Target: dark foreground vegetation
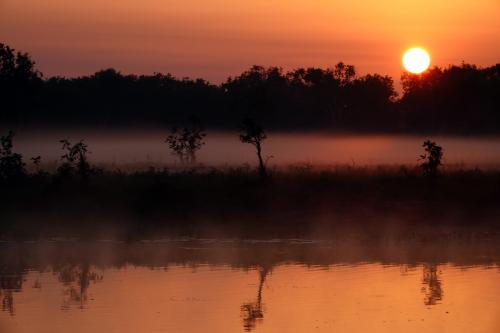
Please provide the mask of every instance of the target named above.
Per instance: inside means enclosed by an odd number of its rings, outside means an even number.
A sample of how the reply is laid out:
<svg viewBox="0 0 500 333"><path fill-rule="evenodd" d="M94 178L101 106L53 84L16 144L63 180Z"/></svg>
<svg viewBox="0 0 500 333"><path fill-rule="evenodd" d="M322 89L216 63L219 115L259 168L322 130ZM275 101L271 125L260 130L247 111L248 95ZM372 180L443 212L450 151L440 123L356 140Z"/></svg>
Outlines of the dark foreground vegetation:
<svg viewBox="0 0 500 333"><path fill-rule="evenodd" d="M181 171L157 170L132 174L125 174L117 171L92 174L86 179L76 176L52 175L42 172L28 176L13 183L3 182L0 194L0 216L2 237L6 239L50 237L76 237L134 239L182 236L203 237L304 237L323 238L346 230L377 234L388 234L401 231L408 234L427 229L438 230L450 226L458 228L477 228L482 231L497 230L500 225L500 172L472 170L443 170L436 179L423 175L421 169L404 167L356 168L345 167L317 170L307 167L298 166L273 171L264 179L252 169L242 168L221 170L209 169L192 169Z"/></svg>
<svg viewBox="0 0 500 333"><path fill-rule="evenodd" d="M357 168L346 166L319 169L304 164L277 169L267 167L260 153L261 145L266 136L262 127L247 118L240 135L241 143L255 145L259 169L247 167L219 169L198 166L194 163L197 151L203 144L204 133L196 126L173 131L166 141L172 152L185 162L177 169L164 168L132 173L97 168L89 163L87 156L88 148L84 141L74 143L61 139L62 153L58 166L51 174L40 167L41 156L31 157L32 171L28 172L23 156L15 152L12 131L0 138L0 235L3 239L66 237L110 237L122 239L160 238L165 236L222 237L329 237L333 234L361 230L365 233L384 234L397 231L407 235L427 228L436 229L451 226L496 231L500 224L500 171L466 170L442 166L443 150L437 143L428 140L424 142L419 165L414 166Z"/></svg>
<svg viewBox="0 0 500 333"><path fill-rule="evenodd" d="M470 64L440 68L434 67L420 75L404 74L401 79L404 93L398 97L391 77L374 74L359 76L353 66L339 63L331 68L302 68L286 71L278 67L255 66L235 77L230 78L217 86L202 79L176 78L169 74L139 75L125 75L113 69L101 70L92 75L74 78L54 77L43 77L28 54L16 51L0 43L0 124L18 125L129 126L157 126L178 124L191 115L197 117L210 128L236 128L243 118L250 116L269 129L324 129L328 130L463 133L500 133L500 64L482 69Z"/></svg>

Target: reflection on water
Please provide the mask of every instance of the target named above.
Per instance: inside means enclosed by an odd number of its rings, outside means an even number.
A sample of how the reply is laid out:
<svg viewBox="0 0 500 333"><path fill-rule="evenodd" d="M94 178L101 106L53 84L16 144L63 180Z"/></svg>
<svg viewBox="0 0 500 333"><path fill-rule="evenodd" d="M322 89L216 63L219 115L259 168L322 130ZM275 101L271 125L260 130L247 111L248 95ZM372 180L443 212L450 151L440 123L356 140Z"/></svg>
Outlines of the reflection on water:
<svg viewBox="0 0 500 333"><path fill-rule="evenodd" d="M102 280L102 275L97 274L95 271L91 271L89 263L85 263L75 266L69 265L62 267L58 272L58 279L67 288L64 292L65 297L61 309L69 310L72 305L76 305L82 310L88 299L88 294L87 292L91 282L95 283L96 282Z"/></svg>
<svg viewBox="0 0 500 333"><path fill-rule="evenodd" d="M443 296L442 284L439 276L441 273L439 270L439 266L435 264L423 264L423 282L424 286L422 289L425 295L424 301L425 305L434 305L441 301Z"/></svg>
<svg viewBox="0 0 500 333"><path fill-rule="evenodd" d="M247 302L242 305L241 309L243 316L243 325L246 331L250 331L255 328L256 324L264 318L264 314L262 300L262 291L267 275L271 272L271 267L260 267L259 270L259 281L257 291L257 296L255 302Z"/></svg>
<svg viewBox="0 0 500 333"><path fill-rule="evenodd" d="M62 248L52 243L48 249L37 245L3 246L0 258L0 292L2 299L0 318L0 332L66 332L69 326L73 332L221 332L251 331L280 332L334 331L353 332L457 332L497 332L500 328L497 300L500 296L500 273L498 257L468 248L472 256L459 263L453 261L453 255L445 262L407 260L397 261L382 259L378 261L352 260L337 254L334 246L319 244L273 243L220 245L209 241L196 244L175 243L126 245L66 244ZM89 259L97 249L101 255ZM418 259L430 259L424 255Z"/></svg>
<svg viewBox="0 0 500 333"><path fill-rule="evenodd" d="M10 315L14 315L14 298L13 293L21 291L23 283L23 278L22 269L18 267L3 267L0 271L0 296L2 300L2 310L9 313Z"/></svg>

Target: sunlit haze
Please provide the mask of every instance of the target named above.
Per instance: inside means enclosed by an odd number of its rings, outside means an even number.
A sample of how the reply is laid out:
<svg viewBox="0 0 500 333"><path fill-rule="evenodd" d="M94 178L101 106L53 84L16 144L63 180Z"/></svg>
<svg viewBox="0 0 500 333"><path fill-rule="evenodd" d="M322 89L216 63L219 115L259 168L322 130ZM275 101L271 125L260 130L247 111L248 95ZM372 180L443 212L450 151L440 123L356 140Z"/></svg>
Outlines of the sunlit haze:
<svg viewBox="0 0 500 333"><path fill-rule="evenodd" d="M401 54L411 45L424 45L432 53L433 65L444 66L465 61L485 67L496 63L500 57L500 33L500 2L496 0L421 1L417 3L397 0L361 0L349 1L327 0L257 0L251 1L197 0L124 0L120 1L100 0L75 1L59 0L1 0L0 5L0 40L15 48L29 52L37 62L39 69L47 76L57 75L72 76L89 74L106 67L114 67L125 73L138 73L169 72L176 76L202 77L214 82L220 82L229 76L238 74L253 64L282 66L286 69L309 66L329 67L340 61L355 65L361 74L376 72L393 76L397 81L404 69L401 63Z"/></svg>

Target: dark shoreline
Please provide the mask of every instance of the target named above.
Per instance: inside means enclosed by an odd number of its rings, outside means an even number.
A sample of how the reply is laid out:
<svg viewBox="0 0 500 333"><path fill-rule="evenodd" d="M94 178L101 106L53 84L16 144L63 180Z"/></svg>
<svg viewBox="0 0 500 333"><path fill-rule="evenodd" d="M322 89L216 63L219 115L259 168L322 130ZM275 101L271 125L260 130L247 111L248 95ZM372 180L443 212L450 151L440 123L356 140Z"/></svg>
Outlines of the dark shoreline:
<svg viewBox="0 0 500 333"><path fill-rule="evenodd" d="M495 232L500 229L500 171L469 169L444 170L437 179L424 178L419 168L393 167L314 169L298 167L285 170L275 169L269 178L261 179L252 168L202 169L188 169L176 172L152 169L146 172L128 173L106 171L92 174L86 182L75 176L67 178L44 173L31 175L14 183L3 183L0 198L1 239L33 239L57 237L73 237L87 239L113 238L127 240L186 236L193 237L289 238L327 238L349 233L380 237L389 234L398 237L410 237L421 232L429 235L442 232Z"/></svg>
<svg viewBox="0 0 500 333"><path fill-rule="evenodd" d="M76 265L84 263L103 268L120 268L128 265L150 267L167 267L171 265L214 266L228 265L234 268L272 267L290 263L327 267L331 265L355 265L370 263L379 263L385 265L418 265L423 263L446 264L467 267L478 265L488 265L500 267L500 244L494 240L446 240L436 241L410 240L390 242L365 241L349 239L330 241L314 241L291 239L278 239L262 241L256 240L221 239L170 239L170 240L126 242L114 241L78 241L62 240L27 242L0 242L0 264L10 268L20 264L19 271L32 270L44 270L51 266ZM23 262L15 264L19 258L23 258Z"/></svg>

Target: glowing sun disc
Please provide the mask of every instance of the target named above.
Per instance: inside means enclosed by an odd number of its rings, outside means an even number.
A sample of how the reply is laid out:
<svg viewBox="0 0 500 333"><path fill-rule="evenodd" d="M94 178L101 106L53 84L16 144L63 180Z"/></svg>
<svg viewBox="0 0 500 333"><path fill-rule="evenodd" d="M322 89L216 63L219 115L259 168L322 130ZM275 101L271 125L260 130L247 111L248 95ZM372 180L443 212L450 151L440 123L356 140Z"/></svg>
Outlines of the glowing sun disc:
<svg viewBox="0 0 500 333"><path fill-rule="evenodd" d="M402 60L404 66L406 70L410 72L415 74L419 74L427 70L430 64L430 57L427 51L421 48L411 48L404 53Z"/></svg>

